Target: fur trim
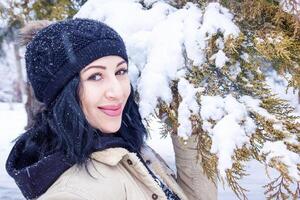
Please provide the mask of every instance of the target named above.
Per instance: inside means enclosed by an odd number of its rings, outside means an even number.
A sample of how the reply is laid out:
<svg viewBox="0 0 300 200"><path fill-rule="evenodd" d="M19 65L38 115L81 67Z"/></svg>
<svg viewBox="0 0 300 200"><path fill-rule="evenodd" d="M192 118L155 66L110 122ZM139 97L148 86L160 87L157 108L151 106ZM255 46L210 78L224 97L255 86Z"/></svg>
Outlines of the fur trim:
<svg viewBox="0 0 300 200"><path fill-rule="evenodd" d="M26 46L33 38L37 33L37 32L46 27L50 25L53 22L46 20L38 20L36 21L32 21L27 23L20 31L19 38L19 42L20 46Z"/></svg>

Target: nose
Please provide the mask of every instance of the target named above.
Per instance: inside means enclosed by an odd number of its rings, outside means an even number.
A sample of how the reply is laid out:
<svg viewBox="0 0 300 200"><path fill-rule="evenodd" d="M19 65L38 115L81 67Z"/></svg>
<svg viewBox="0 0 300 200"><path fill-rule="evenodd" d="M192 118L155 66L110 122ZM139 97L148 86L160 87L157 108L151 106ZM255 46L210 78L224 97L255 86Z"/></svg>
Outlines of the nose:
<svg viewBox="0 0 300 200"><path fill-rule="evenodd" d="M109 80L107 89L105 93L106 98L112 100L117 100L121 99L121 98L123 95L123 91L121 83L115 76L109 79Z"/></svg>

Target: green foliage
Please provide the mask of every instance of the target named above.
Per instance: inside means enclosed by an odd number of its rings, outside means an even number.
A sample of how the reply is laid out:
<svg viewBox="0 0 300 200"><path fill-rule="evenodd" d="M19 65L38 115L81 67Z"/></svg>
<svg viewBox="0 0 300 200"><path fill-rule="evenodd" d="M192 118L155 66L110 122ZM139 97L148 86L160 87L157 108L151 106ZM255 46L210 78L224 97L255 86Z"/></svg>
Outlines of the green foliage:
<svg viewBox="0 0 300 200"><path fill-rule="evenodd" d="M300 17L299 19L300 14L295 7L297 2L294 0L284 0L283 5L288 4L292 6L291 14L284 11L277 1L257 0L258 1L245 0L237 1L227 0L225 1L221 1L224 5L232 10L236 15L236 19L243 33L245 33L250 41L254 44L253 52L262 58L262 63L266 61L271 63L274 68L282 75L289 73L293 76L289 81L291 87L300 88Z"/></svg>
<svg viewBox="0 0 300 200"><path fill-rule="evenodd" d="M77 10L76 6L73 1L69 0L54 0L50 1L46 0L38 0L33 4L32 8L35 13L36 17L36 19L41 20L41 19L54 20L60 20L68 18L70 18L74 15L75 15L78 10Z"/></svg>
<svg viewBox="0 0 300 200"><path fill-rule="evenodd" d="M260 106L275 118L269 118L248 108L249 115L256 123L257 129L250 139L250 145L235 149L232 159L233 163L232 168L226 171L226 182L240 199L247 199L247 190L238 183L242 178L247 175L245 171L245 163L252 159L275 169L280 173L280 177L276 178L266 185L266 199L289 199L299 197L299 185L288 173L288 166L278 159L273 159L267 163L265 155L260 153L266 141L284 141L288 149L296 154L300 154L300 129L299 118L292 115L294 109L285 101L275 96L265 82L265 76L262 72L265 66L272 66L282 75L289 73L291 77L289 86L300 88L299 82L300 72L300 33L298 18L290 13L284 12L277 1L263 0L254 1L250 0L222 0L222 4L231 10L235 15L235 20L241 31L239 38L224 38L221 32L213 36L208 42L208 47L206 51L206 58L207 62L200 66L191 66L186 78L196 88L202 89L197 95L197 102L201 105L200 97L204 95L225 97L230 94L238 100L245 95L261 100ZM217 172L217 156L209 152L212 142L210 136L202 130L202 121L200 116L196 115L190 118L193 126L193 134L199 134L198 149L201 156L203 168L208 177L213 179ZM169 106L163 103L160 104L159 117L168 124L168 131L176 134L178 126L178 107L182 99L177 90L177 82L172 83L173 102ZM217 67L211 57L220 50L216 44L218 40L224 41L224 52L229 59L221 69ZM177 1L179 8L189 1ZM287 142L292 135L298 143ZM200 7L205 5L208 1L197 1ZM211 119L210 123L214 126L218 122ZM291 184L295 183L298 187L292 189ZM282 129L276 128L277 123L281 125ZM247 59L243 56L247 54ZM238 69L239 73L235 73Z"/></svg>

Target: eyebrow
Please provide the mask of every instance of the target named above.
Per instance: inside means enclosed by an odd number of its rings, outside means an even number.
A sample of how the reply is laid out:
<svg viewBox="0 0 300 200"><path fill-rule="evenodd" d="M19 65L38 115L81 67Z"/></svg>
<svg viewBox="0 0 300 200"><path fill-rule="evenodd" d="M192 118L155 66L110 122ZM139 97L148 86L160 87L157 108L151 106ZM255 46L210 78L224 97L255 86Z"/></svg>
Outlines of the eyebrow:
<svg viewBox="0 0 300 200"><path fill-rule="evenodd" d="M92 68L97 68L106 69L106 67L101 65L92 65L88 67L82 70L84 71L81 72L84 72ZM120 62L115 66L118 67L122 64L127 62L124 60Z"/></svg>

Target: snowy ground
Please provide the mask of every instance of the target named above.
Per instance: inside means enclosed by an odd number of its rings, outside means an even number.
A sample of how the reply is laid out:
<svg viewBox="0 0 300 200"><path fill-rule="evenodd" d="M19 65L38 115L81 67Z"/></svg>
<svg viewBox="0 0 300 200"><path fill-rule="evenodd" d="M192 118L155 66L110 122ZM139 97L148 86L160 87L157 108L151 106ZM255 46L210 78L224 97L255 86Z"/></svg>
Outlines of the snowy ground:
<svg viewBox="0 0 300 200"><path fill-rule="evenodd" d="M11 110L9 105L7 104L0 103L0 200L15 200L24 199L17 188L14 182L7 174L5 168L5 162L10 150L12 146L11 141L18 136L18 134L22 133L24 126L26 122L26 113L24 108L21 104L17 104L13 105L12 110Z"/></svg>
<svg viewBox="0 0 300 200"><path fill-rule="evenodd" d="M13 180L6 174L5 167L5 162L8 154L12 146L11 141L18 136L19 133L22 133L24 126L26 122L26 114L24 108L21 104L14 104L11 111L9 104L0 104L0 174L0 200L16 200L23 199ZM265 178L264 167L257 163L253 161L247 168L250 176L243 180L242 185L250 190L248 194L250 200L259 200L265 199L263 194L263 190L261 186L269 181ZM156 133L159 127L159 123L153 122L153 127L150 131L152 137L147 143L157 151L158 151L173 169L175 168L174 153L171 144L171 139L167 138L163 140L160 139L160 135ZM221 184L219 184L219 193L218 195L220 200L230 200L237 199L231 191L227 187L223 188Z"/></svg>

